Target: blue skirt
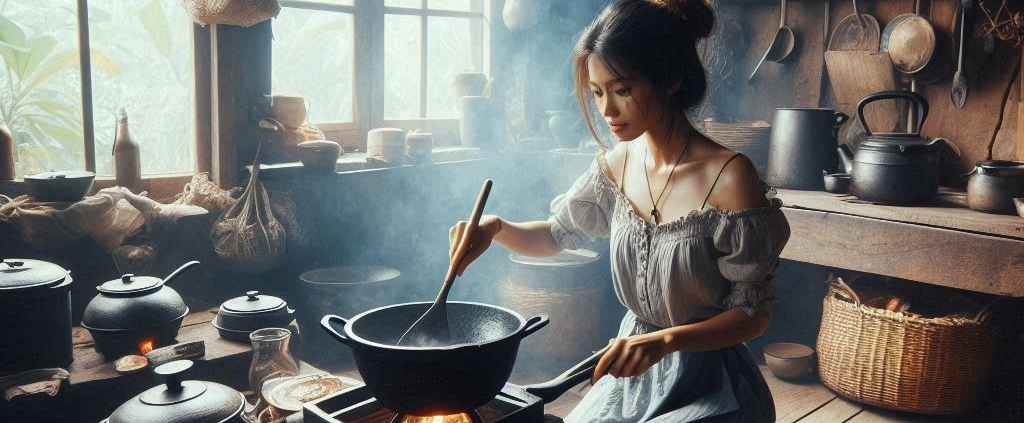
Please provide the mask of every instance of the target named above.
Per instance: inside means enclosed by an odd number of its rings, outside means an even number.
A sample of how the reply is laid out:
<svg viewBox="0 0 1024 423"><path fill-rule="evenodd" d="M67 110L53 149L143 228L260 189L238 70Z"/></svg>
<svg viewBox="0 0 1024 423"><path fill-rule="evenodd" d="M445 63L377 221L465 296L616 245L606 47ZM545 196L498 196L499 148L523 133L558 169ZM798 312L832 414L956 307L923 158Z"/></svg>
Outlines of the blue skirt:
<svg viewBox="0 0 1024 423"><path fill-rule="evenodd" d="M743 344L717 350L702 352L677 352L668 355L641 375L635 377L617 378L606 375L595 384L572 412L565 419L565 423L632 423L636 422L679 423L691 422L710 423L775 423L774 403L768 387L748 348ZM618 336L623 337L653 332L660 329L637 319L633 313L628 311L621 324Z"/></svg>

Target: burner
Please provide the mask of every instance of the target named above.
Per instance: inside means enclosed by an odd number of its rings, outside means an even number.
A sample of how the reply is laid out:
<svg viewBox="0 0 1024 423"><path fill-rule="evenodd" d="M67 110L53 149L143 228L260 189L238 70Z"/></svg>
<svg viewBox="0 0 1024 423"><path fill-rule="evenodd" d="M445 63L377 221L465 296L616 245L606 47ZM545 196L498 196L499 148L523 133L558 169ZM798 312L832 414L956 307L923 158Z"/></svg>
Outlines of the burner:
<svg viewBox="0 0 1024 423"><path fill-rule="evenodd" d="M468 413L449 416L404 416L382 407L364 385L356 386L306 404L303 410L303 419L305 423L541 423L546 421L543 411L543 402L537 397L526 392L523 388L513 384L506 383L501 392L493 399L483 406Z"/></svg>

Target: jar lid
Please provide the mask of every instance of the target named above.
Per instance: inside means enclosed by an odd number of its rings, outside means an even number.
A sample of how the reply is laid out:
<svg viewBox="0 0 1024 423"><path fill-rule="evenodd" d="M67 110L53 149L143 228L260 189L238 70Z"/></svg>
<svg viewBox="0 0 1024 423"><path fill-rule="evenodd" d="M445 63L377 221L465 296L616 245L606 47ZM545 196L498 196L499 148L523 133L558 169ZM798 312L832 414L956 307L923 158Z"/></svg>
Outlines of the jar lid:
<svg viewBox="0 0 1024 423"><path fill-rule="evenodd" d="M154 291L160 288L163 284L163 280L157 277L145 276L136 276L133 274L126 274L117 279L108 281L97 287L100 292L113 295L123 295L140 293Z"/></svg>
<svg viewBox="0 0 1024 423"><path fill-rule="evenodd" d="M865 149L884 152L907 153L936 151L938 145L933 139L923 138L914 134L872 134L866 138L858 145L857 149Z"/></svg>
<svg viewBox="0 0 1024 423"><path fill-rule="evenodd" d="M1011 175L1024 175L1024 161L994 160L985 160L977 163L977 167L981 170L982 173L990 174Z"/></svg>
<svg viewBox="0 0 1024 423"><path fill-rule="evenodd" d="M285 301L278 297L267 295L260 295L258 291L247 291L246 296L238 297L226 301L222 306L224 310L235 313L247 314L254 313L263 313L277 310L286 307Z"/></svg>
<svg viewBox="0 0 1024 423"><path fill-rule="evenodd" d="M4 259L0 265L0 291L41 287L55 285L64 281L69 272L60 266L46 261L27 259Z"/></svg>

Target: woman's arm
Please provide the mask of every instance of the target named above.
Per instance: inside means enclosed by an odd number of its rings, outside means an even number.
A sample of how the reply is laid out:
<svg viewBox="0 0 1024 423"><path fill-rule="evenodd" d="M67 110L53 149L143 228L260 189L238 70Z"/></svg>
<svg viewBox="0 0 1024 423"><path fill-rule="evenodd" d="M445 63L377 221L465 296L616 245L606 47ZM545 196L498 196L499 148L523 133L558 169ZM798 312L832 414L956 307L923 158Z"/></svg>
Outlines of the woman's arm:
<svg viewBox="0 0 1024 423"><path fill-rule="evenodd" d="M551 234L551 223L546 221L535 221L518 223L505 221L494 215L486 215L481 218L478 230L474 232L473 239L457 273L461 275L468 266L487 250L493 240L522 255L537 257L546 257L558 254L562 249L556 242ZM459 221L450 231L450 258L454 253L455 249L460 241L458 237L463 233L467 222Z"/></svg>

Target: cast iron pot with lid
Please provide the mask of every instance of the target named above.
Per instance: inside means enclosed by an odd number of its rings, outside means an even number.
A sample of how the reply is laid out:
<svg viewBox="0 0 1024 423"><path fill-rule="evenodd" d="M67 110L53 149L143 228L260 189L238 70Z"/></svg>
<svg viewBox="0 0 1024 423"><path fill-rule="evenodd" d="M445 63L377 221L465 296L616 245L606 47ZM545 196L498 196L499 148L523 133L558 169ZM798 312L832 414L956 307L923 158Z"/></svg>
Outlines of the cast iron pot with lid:
<svg viewBox="0 0 1024 423"><path fill-rule="evenodd" d="M149 389L121 405L103 423L244 423L243 412L246 405L243 395L230 387L212 382L189 380L182 381L185 372L192 367L193 362L188 360L178 360L156 367L153 372L157 379L163 384Z"/></svg>
<svg viewBox="0 0 1024 423"><path fill-rule="evenodd" d="M1013 215L1017 214L1013 198L1024 198L1024 161L986 160L977 163L975 168L968 174L967 195L968 205L971 209L984 212Z"/></svg>
<svg viewBox="0 0 1024 423"><path fill-rule="evenodd" d="M251 332L262 328L275 327L286 328L294 319L294 310L288 308L286 302L278 297L267 295L262 295L257 291L247 291L246 296L238 297L228 300L221 305L212 325L217 328L221 337L238 342L250 342L249 336Z"/></svg>
<svg viewBox="0 0 1024 423"><path fill-rule="evenodd" d="M106 282L97 287L99 294L92 299L85 308L81 325L88 330L92 336L97 350L109 357L119 357L128 353L138 353L139 344L152 340L154 348L173 344L183 319L189 310L179 294L167 284L185 271L199 264L199 261L189 261L163 279L147 276L124 275L120 278Z"/></svg>
<svg viewBox="0 0 1024 423"><path fill-rule="evenodd" d="M72 281L69 271L56 264L40 260L9 258L0 262L0 340L0 373L10 373L50 367L66 368L72 363L71 304L70 292Z"/></svg>
<svg viewBox="0 0 1024 423"><path fill-rule="evenodd" d="M417 416L448 415L475 409L485 404L501 390L510 376L521 340L549 323L548 317L542 315L526 319L512 310L488 304L448 301L447 306L448 321L451 329L452 344L436 346L396 346L398 339L433 303L425 302L398 304L365 311L348 320L335 315L326 315L321 320L321 326L328 334L352 349L361 378L377 400L386 408L399 413ZM339 331L334 324L344 324L343 330Z"/></svg>
<svg viewBox="0 0 1024 423"><path fill-rule="evenodd" d="M898 205L914 205L924 203L935 197L939 184L939 149L941 138L929 139L920 136L928 111L927 99L917 93L906 91L884 91L864 97L858 104L858 116L866 134L852 154L844 145L838 151L852 179L850 192L859 199L883 204ZM914 133L872 133L864 119L864 107L875 101L899 98L909 100L917 109L918 122Z"/></svg>

